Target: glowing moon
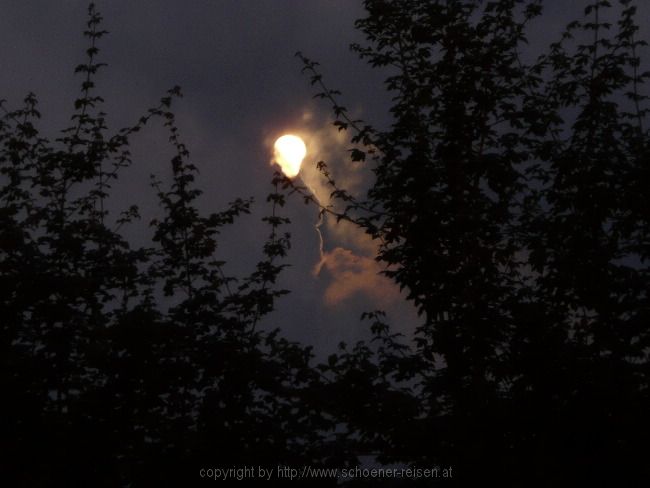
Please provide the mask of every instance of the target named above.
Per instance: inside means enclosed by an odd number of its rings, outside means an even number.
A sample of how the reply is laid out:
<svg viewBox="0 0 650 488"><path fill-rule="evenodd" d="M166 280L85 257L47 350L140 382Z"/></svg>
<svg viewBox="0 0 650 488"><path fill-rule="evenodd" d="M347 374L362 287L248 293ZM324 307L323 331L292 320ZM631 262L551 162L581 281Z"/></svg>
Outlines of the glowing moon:
<svg viewBox="0 0 650 488"><path fill-rule="evenodd" d="M279 164L283 172L287 177L292 178L298 175L302 161L306 154L306 147L303 141L300 137L293 135L284 135L277 139L274 145L274 161Z"/></svg>

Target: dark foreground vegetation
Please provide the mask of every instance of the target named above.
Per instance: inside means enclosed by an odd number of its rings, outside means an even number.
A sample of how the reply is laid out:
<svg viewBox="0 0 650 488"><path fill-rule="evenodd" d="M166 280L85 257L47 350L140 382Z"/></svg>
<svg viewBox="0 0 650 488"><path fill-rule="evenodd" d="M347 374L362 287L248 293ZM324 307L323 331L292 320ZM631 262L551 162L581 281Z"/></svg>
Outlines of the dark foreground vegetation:
<svg viewBox="0 0 650 488"><path fill-rule="evenodd" d="M269 235L262 259L247 276L229 277L216 249L219 235L253 203L239 199L220 212L204 216L197 208L196 169L176 127L171 104L181 93L176 87L132 126L111 134L94 83L102 64L97 59L102 19L92 6L89 11L87 60L77 68L83 82L70 125L53 141L39 133L37 99L30 93L18 109L5 108L0 123L0 377L2 392L0 481L5 486L181 486L199 483L198 467L260 465L355 467L361 454L373 454L381 462L415 467L454 466L454 478L443 483L464 486L639 486L650 478L646 448L649 430L650 138L639 37L631 1L589 3L583 18L569 24L564 36L529 63L523 59L528 24L543 21L542 1L365 0L366 17L356 22L368 42L353 47L364 61L386 71L393 124L384 132L351 117L309 59L299 55L321 98L332 103L336 129L351 133L351 159L365 163L373 186L362 199L337 187L324 163L320 166L339 206L322 209L355 223L378 241L378 259L419 310L422 321L413 340L393 334L379 311L366 314L375 340L333 352L325 364L315 364L310 347L284 340L280 331L260 328L260 321L284 294L275 281L290 258L286 219L279 214L289 194L306 191L277 174L267 202ZM168 177L151 181L165 215L152 222L138 222L138 208L126 205L122 214L109 213L107 203L130 159L129 146L136 134L158 120L165 124L174 153ZM138 248L123 235L128 225L151 237L149 245ZM404 486L407 481L355 479L353 486ZM336 479L310 479L308 485L334 486Z"/></svg>

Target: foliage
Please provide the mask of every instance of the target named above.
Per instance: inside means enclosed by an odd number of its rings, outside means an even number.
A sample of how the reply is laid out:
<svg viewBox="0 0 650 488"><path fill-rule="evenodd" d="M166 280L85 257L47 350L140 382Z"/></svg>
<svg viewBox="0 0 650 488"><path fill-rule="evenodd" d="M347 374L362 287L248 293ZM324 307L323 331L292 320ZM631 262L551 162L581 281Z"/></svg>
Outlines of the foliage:
<svg viewBox="0 0 650 488"><path fill-rule="evenodd" d="M387 72L386 88L393 97L390 128L382 131L353 118L324 83L316 63L300 55L320 98L332 103L336 129L352 131L350 158L368 165L375 180L363 200L338 187L325 162L318 164L340 206L321 209L364 229L380 246L377 258L418 309L423 320L411 344L391 331L382 312L367 313L374 340L342 348L314 367L311 348L282 339L279 330L265 331L258 324L285 292L276 286L291 241L280 213L286 190L314 199L281 175L274 178L264 258L247 277L232 278L218 252L219 235L252 206L252 199L237 199L221 212L205 215L198 210L197 171L181 138L171 106L181 91L175 87L133 125L112 134L95 87L102 19L92 5L89 10L87 61L76 68L83 80L70 125L54 142L40 133L37 98L30 93L19 110L5 109L0 124L0 285L2 418L2 480L11 485L178 486L197 475L198 467L238 465L356 466L366 453L383 462L418 467L453 466L456 485L473 486L491 481L510 486L635 485L650 474L640 449L648 433L649 272L648 165L650 158L647 100L641 93L648 75L641 72L635 10L630 1L620 0L616 26L602 20L612 6L605 0L589 3L583 19L569 24L562 38L531 63L523 60L528 26L543 14L541 1L365 0L367 16L356 22L368 44L352 46L362 59ZM135 205L115 215L111 195L131 161L130 144L136 134L158 120L166 127L173 152L168 177L151 179L163 215L143 227ZM151 243L136 247L124 230L135 224L149 230ZM408 484L410 480L385 480L387 485Z"/></svg>
<svg viewBox="0 0 650 488"><path fill-rule="evenodd" d="M5 484L20 486L178 486L198 477L199 467L235 464L325 464L342 456L327 443L323 433L333 429L332 421L314 406L321 376L311 367L312 349L282 339L277 330L261 330L256 327L284 292L276 284L291 237L280 229L289 221L276 213L285 201L276 188L269 196L271 215L265 219L271 231L263 250L264 258L247 278L228 277L217 253L218 235L251 207L252 200L237 199L221 212L204 215L197 209L196 169L178 131L171 105L181 94L176 86L132 126L111 134L106 125L102 98L96 95L95 78L103 65L97 61L101 17L92 4L89 9L87 61L75 70L84 78L71 123L54 142L39 133L36 96L28 94L21 109L5 110L0 125L0 301L3 399L1 419L3 460L0 476ZM174 151L169 178L153 179L163 215L149 224L151 244L137 247L125 237L124 229L139 224L138 207L130 206L118 216L108 211L111 191L118 184L121 171L131 164L130 145L133 136L158 119L163 123Z"/></svg>
<svg viewBox="0 0 650 488"><path fill-rule="evenodd" d="M562 38L530 64L519 54L527 48L527 28L542 12L543 2L516 0L494 2L466 1L365 0L367 16L356 22L368 43L352 46L362 59L388 73L385 86L392 95L392 125L384 132L351 117L338 100L340 93L325 86L315 63L299 53L305 70L320 90L316 96L331 102L338 130L352 130L351 159L366 162L375 177L366 198L359 199L337 186L324 163L319 165L344 209L336 216L356 223L379 242L378 260L389 266L386 274L405 290L423 318L412 349L397 341L379 316L373 314L376 351L363 344L332 357L327 373L338 379L341 390L354 383L355 394L338 411L347 421L351 443L359 440L382 461L423 467L455 465L458 484L472 487L490 480L510 486L633 485L650 474L639 447L648 433L649 303L648 165L650 161L647 98L640 93L649 74L641 72L634 6L627 0L619 2L616 26L601 20L612 7L607 0L589 3L581 20L570 23Z"/></svg>

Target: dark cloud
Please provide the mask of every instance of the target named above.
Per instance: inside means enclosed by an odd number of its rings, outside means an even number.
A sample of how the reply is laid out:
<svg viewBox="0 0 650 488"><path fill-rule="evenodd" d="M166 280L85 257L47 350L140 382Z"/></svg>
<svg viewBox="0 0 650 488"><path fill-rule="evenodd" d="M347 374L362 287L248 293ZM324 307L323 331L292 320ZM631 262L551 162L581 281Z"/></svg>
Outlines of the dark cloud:
<svg viewBox="0 0 650 488"><path fill-rule="evenodd" d="M181 85L185 97L175 105L180 128L201 174L199 183L205 193L201 203L206 211L217 209L238 196L254 196L257 202L253 216L246 216L222 238L221 250L229 259L229 269L234 275L250 272L261 253L261 248L269 230L258 220L270 209L264 204L274 169L269 165L269 139L287 130L313 130L312 147L327 145L328 107L313 102L314 89L300 72L301 66L294 54L299 50L320 62L330 83L345 92L346 104L358 114L379 120L388 103L380 77L349 51L349 44L360 39L352 24L362 13L361 2L288 0L167 2L163 1L97 1L108 35L100 41L101 57L109 65L98 78L98 91L105 97L110 126L116 128L131 123L175 84ZM37 92L45 118L41 126L50 133L66 124L81 80L73 75L74 66L83 61L86 45L82 33L87 5L85 1L47 2L47 1L5 3L0 21L0 64L5 67L0 88L9 105L17 105L27 91ZM311 270L318 259L318 238L313 226L318 217L317 210L294 199L284 211L292 220L293 247L282 285L292 291L267 324L282 327L287 336L328 348L343 340L358 340L366 333L358 318L364 310L378 308L372 295L359 296L327 306L325 296L337 279L330 274L315 278ZM150 172L165 178L170 151L163 143L167 135L156 125L137 136L134 146L134 163L115 190L115 209L132 200L142 206L145 221L159 212L148 184ZM340 142L308 156L304 164L313 166L316 157L344 161L346 145ZM132 239L145 241L144 225L130 230Z"/></svg>
<svg viewBox="0 0 650 488"><path fill-rule="evenodd" d="M361 1L303 0L196 0L191 2L104 0L96 3L111 34L100 42L102 60L110 65L99 77L98 91L106 98L112 128L131 123L175 84L181 86L185 96L176 106L181 130L201 174L199 182L205 193L202 204L206 210L218 209L237 196L254 196L258 202L253 216L247 216L223 238L222 247L234 274L251 271L268 231L258 220L268 209L264 203L272 175L269 140L286 130L304 130L312 135L318 154L308 155L305 165L323 158L357 186L359 175L345 170L345 145L327 134L328 107L313 102L314 89L300 73L301 67L293 53L300 50L320 63L327 82L343 91L345 105L357 115L381 126L389 123L386 114L390 99L383 89L382 74L371 69L348 50L349 43L362 40L352 25L363 13ZM316 208L302 205L297 198L284 210L292 220L293 248L289 260L293 266L285 273L282 284L294 292L282 302L268 323L282 327L288 336L328 348L341 340L357 340L366 334L358 319L362 311L377 308L387 298L367 291L382 281L373 281L368 249L359 249L360 237L328 224L324 227L329 271L315 277L311 271L319 259ZM66 123L81 80L73 75L73 67L84 59L85 42L82 35L87 3L79 0L4 2L0 25L0 96L16 106L29 89L38 94L45 117L43 128L50 132ZM136 200L149 218L158 211L148 184L148 174L167 175L169 150L161 143L166 137L158 126L140 135L134 148L135 162L116 192L116 208L127 199ZM547 16L531 25L532 45L544 44L556 38L569 17L580 13L584 2L546 1ZM389 311L398 329L407 331L416 322L411 307L399 301ZM353 290L333 290L347 272L354 274L345 286L359 285ZM649 9L643 1L639 22L647 24Z"/></svg>

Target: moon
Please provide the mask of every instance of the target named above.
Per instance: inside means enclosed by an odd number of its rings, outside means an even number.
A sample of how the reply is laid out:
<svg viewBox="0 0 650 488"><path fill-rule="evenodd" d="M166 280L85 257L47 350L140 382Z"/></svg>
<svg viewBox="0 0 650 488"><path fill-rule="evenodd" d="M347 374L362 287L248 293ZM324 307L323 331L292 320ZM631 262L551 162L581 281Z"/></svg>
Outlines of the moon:
<svg viewBox="0 0 650 488"><path fill-rule="evenodd" d="M280 137L274 142L274 160L281 168L283 172L287 177L292 178L299 174L302 161L307 153L305 144L301 138L294 135L288 134Z"/></svg>

